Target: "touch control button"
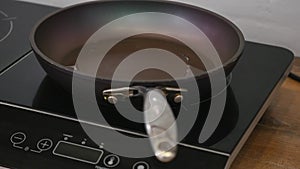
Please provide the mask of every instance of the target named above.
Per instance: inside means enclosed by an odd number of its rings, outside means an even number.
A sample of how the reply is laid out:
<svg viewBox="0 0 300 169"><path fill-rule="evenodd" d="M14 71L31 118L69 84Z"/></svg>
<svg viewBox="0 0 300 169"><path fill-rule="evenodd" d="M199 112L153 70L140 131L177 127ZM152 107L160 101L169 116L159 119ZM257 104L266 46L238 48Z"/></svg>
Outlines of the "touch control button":
<svg viewBox="0 0 300 169"><path fill-rule="evenodd" d="M11 143L15 144L19 144L23 143L26 139L26 135L25 134L21 132L16 132L18 133L14 133L11 137L10 139Z"/></svg>
<svg viewBox="0 0 300 169"><path fill-rule="evenodd" d="M117 166L120 162L120 158L116 155L111 154L111 155L106 156L104 160L104 165L107 167L112 168Z"/></svg>
<svg viewBox="0 0 300 169"><path fill-rule="evenodd" d="M141 162L138 162L134 164L132 169L150 169L149 164L143 161L139 161Z"/></svg>
<svg viewBox="0 0 300 169"><path fill-rule="evenodd" d="M46 151L50 149L53 145L53 144L52 140L48 139L44 139L40 140L37 144L37 148L41 151Z"/></svg>

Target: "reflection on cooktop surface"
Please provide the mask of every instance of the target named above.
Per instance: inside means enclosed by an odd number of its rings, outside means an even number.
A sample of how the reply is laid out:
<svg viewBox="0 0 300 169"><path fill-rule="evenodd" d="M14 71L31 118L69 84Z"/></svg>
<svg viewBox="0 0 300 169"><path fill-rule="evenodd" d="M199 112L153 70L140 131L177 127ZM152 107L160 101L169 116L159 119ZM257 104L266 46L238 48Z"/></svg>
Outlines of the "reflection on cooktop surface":
<svg viewBox="0 0 300 169"><path fill-rule="evenodd" d="M62 88L53 80L47 76L46 76L42 82L34 98L33 102L32 107L41 110L51 110L54 106L58 109L54 112L64 112L60 114L62 114L67 116L76 117L75 111L73 107L72 99L71 95ZM230 86L227 91L227 100L224 113L220 123L213 135L204 143L200 145L205 146L210 146L216 143L224 138L235 126L239 116L237 103L235 99L234 94ZM101 106L101 112L104 113L104 117L111 126L141 133L146 134L144 127L144 124L133 122L125 118L127 113L132 113L125 110L121 114L114 108L109 107L109 108ZM201 103L198 118L193 128L190 133L186 138L184 142L195 145L199 145L198 140L201 131L207 117L210 106L210 101L206 101ZM87 112L87 115L84 120L87 120L93 122L98 122L89 116ZM186 106L187 109L180 113L189 113L189 108L190 107ZM142 116L142 112L140 112L138 116ZM178 127L180 128L180 124Z"/></svg>

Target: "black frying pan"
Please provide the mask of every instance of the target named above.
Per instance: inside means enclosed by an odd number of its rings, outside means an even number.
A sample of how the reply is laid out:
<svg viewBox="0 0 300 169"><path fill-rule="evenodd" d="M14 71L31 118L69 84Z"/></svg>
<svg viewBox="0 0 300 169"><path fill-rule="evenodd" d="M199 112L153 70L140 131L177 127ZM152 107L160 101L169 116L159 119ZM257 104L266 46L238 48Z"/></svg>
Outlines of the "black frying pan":
<svg viewBox="0 0 300 169"><path fill-rule="evenodd" d="M166 96L169 104L173 107L182 101L182 94L183 90L179 87L177 82L180 81L188 85L190 82L191 78L196 78L201 96L206 98L211 97L210 84L207 72L216 72L224 70L226 75L229 75L239 58L244 48L244 39L242 34L237 27L229 21L218 15L206 10L192 6L175 2L157 1L140 1L118 0L116 1L97 1L73 6L59 11L48 16L39 22L35 27L30 37L30 41L33 49L40 63L50 77L56 81L69 91L72 91L72 80L73 74L78 78L88 80L93 76L83 69L76 68L76 61L81 50L89 38L98 30L110 22L127 15L145 12L152 12L171 14L182 18L193 24L205 34L219 54L222 66L207 70L205 65L193 50L187 45L181 41L175 38L161 34L153 33L147 33L139 34L125 38L110 49L106 54L99 67L96 78L96 91L100 105L109 106L116 103L118 99L114 92L120 92L125 95L131 92L133 103L137 108L141 108L150 96ZM174 78L164 71L153 69L149 69L141 72L134 77L130 82L131 88L122 88L122 86L127 87L126 79L117 79L115 83L121 88L119 90L111 89L112 76L120 63L131 54L141 50L154 48L168 51L175 55L184 62L196 69L192 69L195 76L187 78L179 76ZM159 160L166 162L172 160L176 154L174 148L166 152L173 152L174 156L167 157L154 146L157 140L151 140L153 144L153 148ZM176 120L168 108L163 112L157 112L164 115L168 118L166 119ZM168 127L171 125L163 121L158 120L152 124L147 124L150 128L154 125L168 125L163 127ZM170 139L176 139L176 131L175 129L170 133L175 137ZM130 31L140 29L137 27L133 27ZM193 94L193 91L185 91L189 94ZM151 129L147 132L151 137ZM167 102L163 98L160 102ZM148 108L151 115L151 107ZM149 114L145 113L146 119ZM87 66L90 64L87 59ZM172 66L172 60L169 65ZM172 28L168 31L172 32Z"/></svg>

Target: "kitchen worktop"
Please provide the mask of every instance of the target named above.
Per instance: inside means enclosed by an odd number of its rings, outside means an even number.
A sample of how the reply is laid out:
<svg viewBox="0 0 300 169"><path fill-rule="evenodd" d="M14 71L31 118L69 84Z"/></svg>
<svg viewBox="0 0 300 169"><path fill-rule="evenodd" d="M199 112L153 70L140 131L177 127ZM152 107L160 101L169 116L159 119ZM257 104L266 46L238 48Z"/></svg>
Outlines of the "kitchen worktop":
<svg viewBox="0 0 300 169"><path fill-rule="evenodd" d="M259 123L232 165L232 169L299 169L300 165L300 83L289 78L283 84L271 105ZM295 61L300 65L300 58Z"/></svg>

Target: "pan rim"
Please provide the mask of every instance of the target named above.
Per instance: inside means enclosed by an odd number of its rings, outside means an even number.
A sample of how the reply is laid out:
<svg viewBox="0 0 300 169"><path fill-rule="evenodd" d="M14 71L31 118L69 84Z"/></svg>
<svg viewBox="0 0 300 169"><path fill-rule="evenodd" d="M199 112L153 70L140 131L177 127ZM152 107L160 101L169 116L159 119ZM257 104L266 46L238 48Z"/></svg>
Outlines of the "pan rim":
<svg viewBox="0 0 300 169"><path fill-rule="evenodd" d="M69 6L64 8L58 9L58 10L47 15L39 20L34 26L30 34L29 39L31 46L33 50L38 56L38 57L42 59L46 62L54 66L62 71L81 76L89 78L94 78L98 80L111 81L111 79L103 77L96 77L96 78L89 74L79 71L71 69L51 59L45 54L41 51L35 41L36 33L40 26L44 23L49 19L61 13L69 10L73 8L79 7L83 5L88 5L96 3L115 2L123 1L125 0L97 0L95 1L91 1L77 4ZM126 0L125 1L129 2L153 2L180 6L198 10L205 12L215 17L220 19L233 29L238 37L239 41L239 46L236 51L234 55L220 67L217 67L213 69L209 70L204 73L199 75L195 75L195 79L203 79L209 76L207 74L217 71L221 69L225 69L228 65L232 64L238 61L244 50L245 44L245 39L243 34L239 28L232 22L226 18L214 12L204 8L186 3L169 0L162 1L160 0ZM133 83L166 83L173 82L173 79L165 79L161 80L156 79L152 80L134 80ZM183 80L184 81L193 77L188 78L177 78L174 80L179 81ZM113 80L120 83L124 82L129 82L124 80Z"/></svg>

